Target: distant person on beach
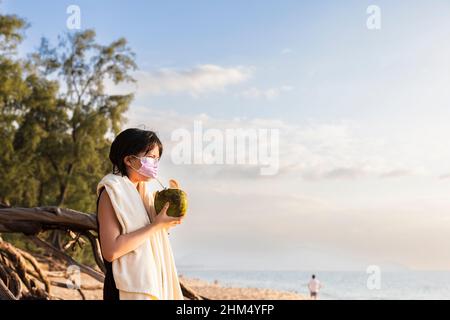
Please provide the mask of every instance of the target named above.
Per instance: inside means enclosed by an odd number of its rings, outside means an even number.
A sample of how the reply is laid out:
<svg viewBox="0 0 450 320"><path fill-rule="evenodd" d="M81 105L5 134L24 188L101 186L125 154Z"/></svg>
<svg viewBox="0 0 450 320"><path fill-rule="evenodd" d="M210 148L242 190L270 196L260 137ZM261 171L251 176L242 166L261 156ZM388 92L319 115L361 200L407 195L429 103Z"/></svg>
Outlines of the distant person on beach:
<svg viewBox="0 0 450 320"><path fill-rule="evenodd" d="M317 300L319 291L322 287L322 285L319 280L317 280L315 275L313 274L311 279L308 285L309 290L311 299Z"/></svg>

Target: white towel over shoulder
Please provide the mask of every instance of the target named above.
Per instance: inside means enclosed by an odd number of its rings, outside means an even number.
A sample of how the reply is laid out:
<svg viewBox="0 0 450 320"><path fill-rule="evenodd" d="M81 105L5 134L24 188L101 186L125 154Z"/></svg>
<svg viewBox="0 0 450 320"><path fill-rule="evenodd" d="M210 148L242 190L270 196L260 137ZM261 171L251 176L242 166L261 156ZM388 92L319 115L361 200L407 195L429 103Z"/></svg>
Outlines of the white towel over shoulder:
<svg viewBox="0 0 450 320"><path fill-rule="evenodd" d="M112 262L113 274L117 289L129 292L150 294L161 300L183 300L171 246L167 234L167 230L161 229L153 234L149 239L133 251L126 254ZM138 188L130 181L128 177L110 173L103 177L97 187L97 197L102 187L106 189L121 227L121 233L126 234L151 224L156 216L152 194L148 188L148 183L142 182L138 183Z"/></svg>

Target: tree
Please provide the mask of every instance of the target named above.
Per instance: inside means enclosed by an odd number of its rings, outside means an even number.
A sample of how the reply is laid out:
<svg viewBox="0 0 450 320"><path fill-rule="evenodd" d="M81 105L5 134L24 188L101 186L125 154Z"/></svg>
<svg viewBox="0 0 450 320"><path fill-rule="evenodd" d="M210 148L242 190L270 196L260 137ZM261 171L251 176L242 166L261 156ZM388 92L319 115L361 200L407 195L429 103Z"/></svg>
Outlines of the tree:
<svg viewBox="0 0 450 320"><path fill-rule="evenodd" d="M43 39L39 51L31 56L33 70L42 77L58 79L61 84L56 97L45 110L32 110L36 113L29 119L46 119L39 126L45 133L37 151L37 156L46 161L50 166L49 171L56 181L57 190L53 204L57 206L67 206L79 210L92 210L93 198L98 181L106 172L109 146L111 142L108 138L108 134L117 134L125 120L122 114L129 108L133 95L109 95L105 89L105 83L109 78L116 84L126 81L134 81L129 73L136 68L133 54L127 46L125 39L120 39L106 46L95 43L95 31L88 30L69 35L60 39L59 47L51 48L47 40ZM34 87L45 91L45 82L40 89L34 82ZM45 96L39 97L39 101L50 98ZM38 90L33 98L39 96ZM60 114L53 114L58 109ZM29 106L34 105L31 100ZM85 198L88 193L91 197ZM31 122L28 126L35 125Z"/></svg>
<svg viewBox="0 0 450 320"><path fill-rule="evenodd" d="M96 263L101 271L103 268L96 237L97 227L95 217L78 211L94 212L96 186L100 178L110 170L108 155L110 142L108 135L118 133L124 121L123 115L132 100L132 95L108 95L105 89L105 82L109 77L115 84L133 80L129 72L135 69L134 55L126 45L126 39L120 39L106 46L96 44L94 31L88 30L63 37L57 48L52 48L47 40L43 39L39 51L33 54L26 60L17 59L15 50L22 39L22 33L27 24L24 20L12 15L0 15L0 180L0 231L10 238L9 233L24 233L48 251L54 252L56 257L80 266L82 271L101 280L103 274L74 260L62 250L38 238L38 234L55 229L61 230L57 235L65 234L67 230L74 231L69 238L73 247L81 240L81 234L92 245ZM50 298L50 284L45 273L32 255L3 241L0 236L0 299L38 298L45 299ZM187 287L180 280L184 295L190 299L204 299ZM34 282L43 282L45 291L38 287ZM60 247L59 237L54 237L57 241ZM61 206L70 207L64 210Z"/></svg>
<svg viewBox="0 0 450 320"><path fill-rule="evenodd" d="M60 37L58 45L54 47L44 38L38 51L29 55L27 59L22 61L15 57L14 50L22 39L21 33L27 23L15 16L0 16L0 35L2 42L0 49L4 51L0 61L0 133L2 140L0 147L0 178L3 182L0 188L0 201L11 205L27 207L47 205L69 208L92 213L95 209L96 186L101 177L111 170L108 155L112 137L118 134L126 120L123 115L127 110L134 95L110 95L105 88L109 79L115 84L133 80L130 72L136 69L133 52L128 48L126 40L122 38L105 45L97 44L95 32L90 30L68 34ZM61 247L60 237L54 237L53 245Z"/></svg>
<svg viewBox="0 0 450 320"><path fill-rule="evenodd" d="M0 142L0 178L2 182L0 185L0 202L8 203L16 201L17 190L20 193L22 187L17 186L16 179L19 175L18 170L18 156L15 152L13 145L14 141L14 135L17 129L18 124L24 115L20 112L20 106L23 99L29 95L29 89L24 80L24 62L14 58L17 46L23 38L23 30L26 26L26 22L22 19L13 15L0 15Z"/></svg>

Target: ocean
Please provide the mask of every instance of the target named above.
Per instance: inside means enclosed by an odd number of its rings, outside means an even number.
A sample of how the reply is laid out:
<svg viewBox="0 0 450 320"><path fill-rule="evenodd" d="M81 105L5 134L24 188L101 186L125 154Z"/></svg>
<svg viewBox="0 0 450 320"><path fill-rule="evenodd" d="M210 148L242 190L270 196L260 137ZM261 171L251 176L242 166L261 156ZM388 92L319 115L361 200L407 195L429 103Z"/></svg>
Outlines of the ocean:
<svg viewBox="0 0 450 320"><path fill-rule="evenodd" d="M450 299L450 272L406 271L387 272L381 273L376 283L369 279L370 275L365 272L343 271L324 271L322 272L314 272L323 285L319 298L326 300L338 300L349 299L353 300L404 299L412 300L423 299ZM307 284L313 272L297 271L238 271L216 270L199 270L178 268L179 273L187 277L196 278L212 282L216 280L223 286L267 288L294 292L308 296Z"/></svg>

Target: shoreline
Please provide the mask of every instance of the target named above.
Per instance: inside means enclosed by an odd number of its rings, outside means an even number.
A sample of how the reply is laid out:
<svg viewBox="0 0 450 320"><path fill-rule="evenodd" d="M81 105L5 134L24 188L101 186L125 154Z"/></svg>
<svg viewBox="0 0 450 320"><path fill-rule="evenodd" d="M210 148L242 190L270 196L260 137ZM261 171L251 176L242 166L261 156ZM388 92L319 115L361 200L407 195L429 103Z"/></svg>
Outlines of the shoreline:
<svg viewBox="0 0 450 320"><path fill-rule="evenodd" d="M201 295L209 298L213 300L221 300L219 299L228 300L308 300L308 298L301 294L294 292L263 288L228 286L222 284L217 280L212 283L203 279L186 277L181 274L178 276L183 279L184 283Z"/></svg>
<svg viewBox="0 0 450 320"><path fill-rule="evenodd" d="M273 289L226 286L216 281L212 283L202 279L186 277L181 274L179 276L187 286L194 290L200 295L208 298L212 300L308 300L308 298L301 294L293 292L277 290ZM102 288L102 283L83 273L81 273L80 278L83 294L86 300L102 300L103 293ZM71 289L52 285L52 295L55 299L72 300L82 300L80 292L75 289ZM53 274L48 274L49 280L61 283L66 283L67 279L61 275Z"/></svg>

